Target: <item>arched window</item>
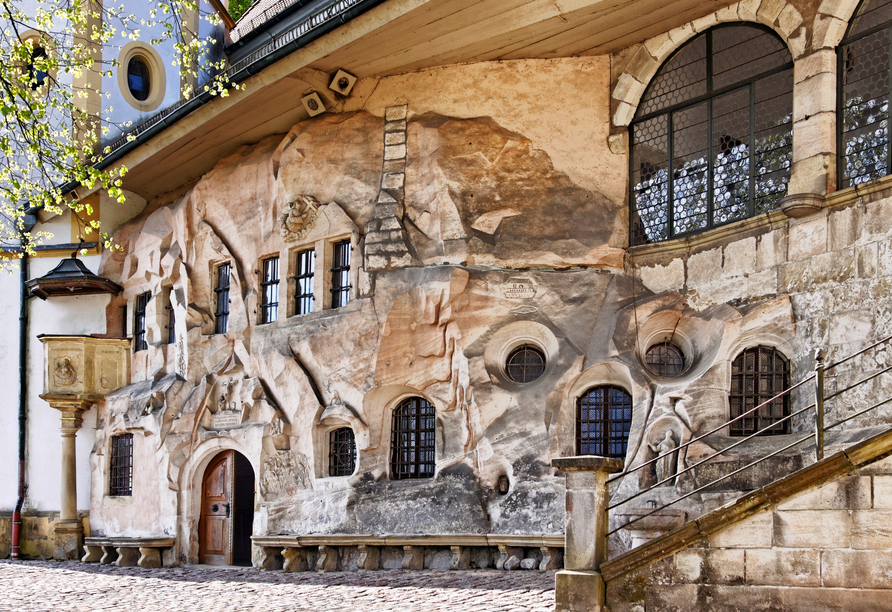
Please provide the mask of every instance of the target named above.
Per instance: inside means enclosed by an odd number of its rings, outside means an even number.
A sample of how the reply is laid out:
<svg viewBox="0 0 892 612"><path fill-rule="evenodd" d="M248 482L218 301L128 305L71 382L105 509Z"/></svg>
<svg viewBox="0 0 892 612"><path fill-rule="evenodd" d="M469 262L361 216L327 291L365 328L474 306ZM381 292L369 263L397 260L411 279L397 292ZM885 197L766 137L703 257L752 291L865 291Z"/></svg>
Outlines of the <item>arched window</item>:
<svg viewBox="0 0 892 612"><path fill-rule="evenodd" d="M632 399L628 392L617 386L597 386L586 391L577 401L576 436L577 440L576 451L578 455L594 455L625 459L632 414Z"/></svg>
<svg viewBox="0 0 892 612"><path fill-rule="evenodd" d="M672 239L777 209L786 191L792 157L792 100L793 70L792 57L784 42L768 29L752 24L731 24L714 27L689 41L662 66L646 90L630 128L631 244L636 245Z"/></svg>
<svg viewBox="0 0 892 612"><path fill-rule="evenodd" d="M892 33L892 0L863 0L853 18L848 31L838 50L838 86L841 102L837 107L840 115L837 119L839 133L838 169L839 189L855 185L892 173L892 157L889 152L890 40Z"/></svg>
<svg viewBox="0 0 892 612"><path fill-rule="evenodd" d="M392 479L430 478L434 477L435 459L435 409L431 403L421 397L411 397L402 401L392 414L391 460L391 475Z"/></svg>
<svg viewBox="0 0 892 612"><path fill-rule="evenodd" d="M746 349L732 363L730 402L730 411L732 419L767 401L789 387L789 363L782 353L771 347L759 346ZM746 436L768 427L761 435L778 435L790 433L790 420L779 422L783 417L790 415L789 393L730 425L730 436Z"/></svg>
<svg viewBox="0 0 892 612"><path fill-rule="evenodd" d="M352 475L355 469L356 461L356 449L355 438L353 430L348 427L332 430L329 435L329 476L347 476Z"/></svg>

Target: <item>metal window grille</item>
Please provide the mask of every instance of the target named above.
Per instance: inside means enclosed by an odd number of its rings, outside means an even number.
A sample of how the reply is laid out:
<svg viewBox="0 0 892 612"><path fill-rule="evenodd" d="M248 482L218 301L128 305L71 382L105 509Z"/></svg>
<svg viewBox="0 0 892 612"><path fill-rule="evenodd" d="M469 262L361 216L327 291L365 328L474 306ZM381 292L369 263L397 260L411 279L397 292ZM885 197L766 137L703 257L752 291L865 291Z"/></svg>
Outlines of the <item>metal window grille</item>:
<svg viewBox="0 0 892 612"><path fill-rule="evenodd" d="M732 419L767 401L789 387L789 362L777 349L764 346L759 346L747 349L732 362L731 390L729 399ZM790 414L789 393L757 411L735 422L730 425L730 436L749 436L762 428L771 427L761 435L779 435L791 433L789 421L777 422L784 417Z"/></svg>
<svg viewBox="0 0 892 612"><path fill-rule="evenodd" d="M683 372L685 365L685 359L683 354L680 349L666 341L655 345L651 347L646 351L645 358L646 365L651 372L660 376L677 376Z"/></svg>
<svg viewBox="0 0 892 612"><path fill-rule="evenodd" d="M632 415L632 398L623 388L615 386L600 386L589 389L577 401L576 438L578 455L594 455L625 459Z"/></svg>
<svg viewBox="0 0 892 612"><path fill-rule="evenodd" d="M296 282L295 303L295 315L301 315L309 313L313 311L314 289L315 249L306 249L297 253L296 262L296 273L294 277Z"/></svg>
<svg viewBox="0 0 892 612"><path fill-rule="evenodd" d="M860 184L892 173L892 158L889 140L890 106L890 57L892 53L892 0L866 0L861 3L852 20L848 31L838 50L837 124L838 128L837 152L839 189Z"/></svg>
<svg viewBox="0 0 892 612"><path fill-rule="evenodd" d="M165 307L167 312L167 323L165 327L167 331L167 344L174 344L176 341L175 320L174 295L174 291L172 288L168 294L168 300Z"/></svg>
<svg viewBox="0 0 892 612"><path fill-rule="evenodd" d="M631 244L636 245L673 239L774 210L785 194L792 160L792 108L793 60L786 46L774 33L758 25L720 25L692 39L666 62L649 85L630 128Z"/></svg>
<svg viewBox="0 0 892 612"><path fill-rule="evenodd" d="M263 261L262 271L261 292L261 324L270 323L277 320L278 313L279 283L280 278L279 273L279 257L271 257Z"/></svg>
<svg viewBox="0 0 892 612"><path fill-rule="evenodd" d="M340 428L330 432L329 461L329 476L347 476L352 475L355 469L356 449L354 431L350 428Z"/></svg>
<svg viewBox="0 0 892 612"><path fill-rule="evenodd" d="M351 249L349 240L343 240L333 244L333 258L331 271L332 275L331 289L332 297L332 308L337 308L346 305L349 300L351 287L349 275L350 271L350 253Z"/></svg>
<svg viewBox="0 0 892 612"><path fill-rule="evenodd" d="M524 345L517 348L511 352L506 362L506 374L513 382L524 383L531 382L537 379L543 374L545 367L545 356L538 348L528 345Z"/></svg>
<svg viewBox="0 0 892 612"><path fill-rule="evenodd" d="M133 435L128 433L114 436L111 439L109 458L109 496L128 496L132 495L133 447Z"/></svg>
<svg viewBox="0 0 892 612"><path fill-rule="evenodd" d="M216 269L216 286L214 290L216 295L215 326L215 334L226 333L228 329L231 264L225 263L220 265Z"/></svg>
<svg viewBox="0 0 892 612"><path fill-rule="evenodd" d="M422 398L412 397L402 401L394 411L392 417L391 456L391 474L393 479L430 478L434 477L435 461L435 410L432 404Z"/></svg>
<svg viewBox="0 0 892 612"><path fill-rule="evenodd" d="M134 322L133 326L134 344L134 351L141 351L147 349L146 332L146 315L147 305L151 297L151 293L145 292L136 297L134 308Z"/></svg>

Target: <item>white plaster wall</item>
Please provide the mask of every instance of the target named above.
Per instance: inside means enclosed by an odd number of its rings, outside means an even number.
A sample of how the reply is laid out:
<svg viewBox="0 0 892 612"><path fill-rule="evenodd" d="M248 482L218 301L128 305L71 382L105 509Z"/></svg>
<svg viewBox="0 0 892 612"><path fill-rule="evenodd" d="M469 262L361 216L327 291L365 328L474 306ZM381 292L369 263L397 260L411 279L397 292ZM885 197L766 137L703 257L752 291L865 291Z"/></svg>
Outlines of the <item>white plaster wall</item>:
<svg viewBox="0 0 892 612"><path fill-rule="evenodd" d="M4 296L0 303L0 325L4 331L0 335L0 372L4 373L0 387L0 512L13 511L17 498L18 449L18 312L19 268L17 263L9 266L10 274L0 271L0 296Z"/></svg>

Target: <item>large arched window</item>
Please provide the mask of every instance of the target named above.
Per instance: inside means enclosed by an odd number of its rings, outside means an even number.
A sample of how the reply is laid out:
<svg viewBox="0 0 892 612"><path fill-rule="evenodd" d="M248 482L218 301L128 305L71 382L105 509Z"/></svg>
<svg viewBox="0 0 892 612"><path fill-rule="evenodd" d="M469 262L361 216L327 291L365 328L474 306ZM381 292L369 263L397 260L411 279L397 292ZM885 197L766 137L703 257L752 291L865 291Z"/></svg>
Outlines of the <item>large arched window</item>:
<svg viewBox="0 0 892 612"><path fill-rule="evenodd" d="M411 397L402 401L392 414L391 459L391 475L392 479L430 478L434 476L435 462L435 409L431 403L421 397Z"/></svg>
<svg viewBox="0 0 892 612"><path fill-rule="evenodd" d="M839 131L838 150L838 163L839 189L855 185L892 173L892 157L889 152L890 38L892 31L892 0L863 0L860 5L838 50L838 71L840 100L837 123Z"/></svg>
<svg viewBox="0 0 892 612"><path fill-rule="evenodd" d="M577 440L576 451L578 455L594 455L625 459L631 423L632 403L631 397L622 387L612 386L599 386L588 389L577 401L576 436Z"/></svg>
<svg viewBox="0 0 892 612"><path fill-rule="evenodd" d="M630 128L631 244L636 245L672 239L777 209L786 191L792 157L792 99L793 71L792 56L783 41L766 28L752 24L730 24L715 27L689 41L664 64L646 90Z"/></svg>
<svg viewBox="0 0 892 612"><path fill-rule="evenodd" d="M759 346L745 349L732 363L730 402L730 412L733 419L767 401L789 387L790 372L788 359L773 347ZM768 427L761 435L778 435L790 433L790 420L779 421L790 414L789 393L749 415L735 422L730 425L730 436L746 436Z"/></svg>

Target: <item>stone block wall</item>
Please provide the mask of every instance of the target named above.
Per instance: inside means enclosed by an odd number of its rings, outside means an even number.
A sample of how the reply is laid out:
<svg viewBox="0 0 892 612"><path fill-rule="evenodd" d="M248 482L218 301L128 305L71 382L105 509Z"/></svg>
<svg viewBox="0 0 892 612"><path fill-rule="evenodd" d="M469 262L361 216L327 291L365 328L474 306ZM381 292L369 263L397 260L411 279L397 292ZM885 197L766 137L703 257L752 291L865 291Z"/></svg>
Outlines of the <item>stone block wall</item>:
<svg viewBox="0 0 892 612"><path fill-rule="evenodd" d="M886 459L846 476L794 496L781 503L725 528L683 550L608 582L608 604L612 612L652 612L666 610L689 610L717 612L735 610L888 610L892 586L888 579L892 566L892 461Z"/></svg>
<svg viewBox="0 0 892 612"><path fill-rule="evenodd" d="M22 515L22 527L20 543L21 548L20 557L26 559L53 559L54 527L59 518L59 512L29 512ZM11 551L11 538L12 516L11 512L0 513L0 559L9 558ZM85 534L90 535L88 514L79 512L78 516L83 523Z"/></svg>

